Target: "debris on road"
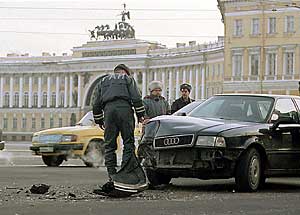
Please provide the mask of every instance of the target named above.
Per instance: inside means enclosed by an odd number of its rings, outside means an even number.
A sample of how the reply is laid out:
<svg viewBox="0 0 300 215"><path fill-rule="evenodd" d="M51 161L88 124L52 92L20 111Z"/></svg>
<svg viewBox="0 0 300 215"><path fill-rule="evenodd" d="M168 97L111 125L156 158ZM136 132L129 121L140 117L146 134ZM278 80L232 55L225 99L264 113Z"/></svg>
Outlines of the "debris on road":
<svg viewBox="0 0 300 215"><path fill-rule="evenodd" d="M43 184L39 184L37 185L32 185L31 189L30 187L30 192L34 194L43 194L47 193L50 187L49 185Z"/></svg>

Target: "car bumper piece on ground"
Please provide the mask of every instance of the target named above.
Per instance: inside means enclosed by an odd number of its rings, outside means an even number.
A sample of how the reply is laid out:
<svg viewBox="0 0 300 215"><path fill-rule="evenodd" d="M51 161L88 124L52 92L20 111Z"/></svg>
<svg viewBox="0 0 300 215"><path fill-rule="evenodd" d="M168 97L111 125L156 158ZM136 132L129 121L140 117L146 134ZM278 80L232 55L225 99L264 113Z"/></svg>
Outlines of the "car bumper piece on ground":
<svg viewBox="0 0 300 215"><path fill-rule="evenodd" d="M1 141L0 144L0 150L3 150L5 146L5 142L3 141Z"/></svg>

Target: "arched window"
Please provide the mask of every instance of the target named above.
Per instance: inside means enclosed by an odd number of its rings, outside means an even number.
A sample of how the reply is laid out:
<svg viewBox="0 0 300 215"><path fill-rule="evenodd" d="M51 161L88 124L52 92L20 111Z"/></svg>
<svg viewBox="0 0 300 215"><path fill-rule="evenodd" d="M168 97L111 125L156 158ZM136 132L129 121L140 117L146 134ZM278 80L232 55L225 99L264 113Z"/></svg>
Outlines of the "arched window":
<svg viewBox="0 0 300 215"><path fill-rule="evenodd" d="M51 98L51 107L55 107L56 105L56 94L57 93L53 92Z"/></svg>
<svg viewBox="0 0 300 215"><path fill-rule="evenodd" d="M18 107L19 105L19 94L17 91L14 96L14 107Z"/></svg>
<svg viewBox="0 0 300 215"><path fill-rule="evenodd" d="M43 100L42 105L44 107L48 106L47 105L47 94L45 91L43 94L43 99L42 102Z"/></svg>
<svg viewBox="0 0 300 215"><path fill-rule="evenodd" d="M24 107L28 107L28 101L29 99L28 92L25 92L24 95Z"/></svg>
<svg viewBox="0 0 300 215"><path fill-rule="evenodd" d="M38 94L36 91L33 96L33 107L37 107L38 105Z"/></svg>
<svg viewBox="0 0 300 215"><path fill-rule="evenodd" d="M4 98L4 107L9 107L9 101L10 97L8 92L6 92Z"/></svg>

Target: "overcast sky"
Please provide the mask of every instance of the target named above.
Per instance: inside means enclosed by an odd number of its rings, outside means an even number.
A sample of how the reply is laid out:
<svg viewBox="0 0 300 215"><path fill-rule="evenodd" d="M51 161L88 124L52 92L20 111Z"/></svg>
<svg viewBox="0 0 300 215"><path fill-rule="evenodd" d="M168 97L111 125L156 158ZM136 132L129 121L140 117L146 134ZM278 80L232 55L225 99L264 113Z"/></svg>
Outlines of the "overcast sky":
<svg viewBox="0 0 300 215"><path fill-rule="evenodd" d="M0 0L0 56L6 56L7 53L17 53L19 54L28 53L32 56L39 56L43 51L61 55L65 52L70 53L72 48L81 45L89 40L89 35L88 30L93 29L96 25L107 24L113 26L122 17L118 16L122 10L122 3L127 3L127 8L131 13L131 19L129 23L134 26L136 33L136 38L159 42L171 48L176 46L176 42L187 42L193 40L202 43L216 40L218 35L224 34L221 16L217 8L217 0L21 0Z"/></svg>

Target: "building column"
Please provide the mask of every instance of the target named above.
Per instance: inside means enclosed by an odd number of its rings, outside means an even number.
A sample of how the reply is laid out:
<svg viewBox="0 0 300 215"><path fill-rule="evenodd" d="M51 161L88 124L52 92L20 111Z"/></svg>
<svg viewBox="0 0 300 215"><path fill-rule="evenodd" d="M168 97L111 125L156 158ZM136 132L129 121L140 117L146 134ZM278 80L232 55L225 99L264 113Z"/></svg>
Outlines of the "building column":
<svg viewBox="0 0 300 215"><path fill-rule="evenodd" d="M202 75L201 80L201 99L205 99L205 70L204 66L202 66L201 71L201 77Z"/></svg>
<svg viewBox="0 0 300 215"><path fill-rule="evenodd" d="M30 76L29 79L29 92L28 103L28 107L31 108L32 108L32 100L33 96L32 89L33 85L32 87L32 76Z"/></svg>
<svg viewBox="0 0 300 215"><path fill-rule="evenodd" d="M47 108L51 107L50 106L51 91L51 77L50 74L47 78Z"/></svg>
<svg viewBox="0 0 300 215"><path fill-rule="evenodd" d="M56 77L56 96L55 107L58 108L59 106L59 97L60 83L60 78L58 74Z"/></svg>
<svg viewBox="0 0 300 215"><path fill-rule="evenodd" d="M199 67L198 64L195 68L195 73L196 71L195 77L196 75L195 80L195 100L198 100L199 96Z"/></svg>
<svg viewBox="0 0 300 215"><path fill-rule="evenodd" d="M137 78L138 80L137 75L137 70L135 70L133 76L135 81L137 82Z"/></svg>
<svg viewBox="0 0 300 215"><path fill-rule="evenodd" d="M67 105L68 99L67 101L68 94L68 90L67 92L68 88L68 76L65 76L64 85L64 106L65 108L68 107L68 103Z"/></svg>
<svg viewBox="0 0 300 215"><path fill-rule="evenodd" d="M165 82L165 69L163 69L165 68L161 69L162 77L162 83L163 87L162 91L162 95L165 96L166 89Z"/></svg>
<svg viewBox="0 0 300 215"><path fill-rule="evenodd" d="M176 94L176 99L179 98L179 74L180 76L179 70L176 70L176 91L175 96Z"/></svg>
<svg viewBox="0 0 300 215"><path fill-rule="evenodd" d="M173 83L172 74L172 69L169 69L169 98L168 99L170 104L172 101L172 96L173 85L172 81Z"/></svg>
<svg viewBox="0 0 300 215"><path fill-rule="evenodd" d="M19 80L19 108L22 108L23 106L23 99L24 95L23 88L23 77L21 76Z"/></svg>
<svg viewBox="0 0 300 215"><path fill-rule="evenodd" d="M145 97L147 92L146 91L146 71L143 71L142 74L142 98L144 98Z"/></svg>
<svg viewBox="0 0 300 215"><path fill-rule="evenodd" d="M81 74L78 74L78 85L77 83L78 89L77 103L77 107L81 107L81 89L82 85L81 87L82 82L82 78Z"/></svg>
<svg viewBox="0 0 300 215"><path fill-rule="evenodd" d="M13 97L14 99L13 91L14 85L13 87L14 83L14 80L12 75L10 78L10 85L9 100L9 107L12 108L13 106Z"/></svg>
<svg viewBox="0 0 300 215"><path fill-rule="evenodd" d="M3 106L3 99L4 95L3 90L4 86L3 88L4 80L2 75L0 78L0 108L4 107Z"/></svg>
<svg viewBox="0 0 300 215"><path fill-rule="evenodd" d="M41 108L42 100L42 79L40 75L38 78L38 108Z"/></svg>
<svg viewBox="0 0 300 215"><path fill-rule="evenodd" d="M73 76L71 73L70 77L70 81L69 94L69 107L73 107Z"/></svg>
<svg viewBox="0 0 300 215"><path fill-rule="evenodd" d="M158 74L157 73L157 69L155 69L154 74L154 80L157 80Z"/></svg>
<svg viewBox="0 0 300 215"><path fill-rule="evenodd" d="M193 93L195 89L195 86L193 84L193 66L190 66L189 71L189 83L192 87L192 90L190 94L191 97L195 94Z"/></svg>
<svg viewBox="0 0 300 215"><path fill-rule="evenodd" d="M183 67L183 83L186 83L186 69L187 68Z"/></svg>

